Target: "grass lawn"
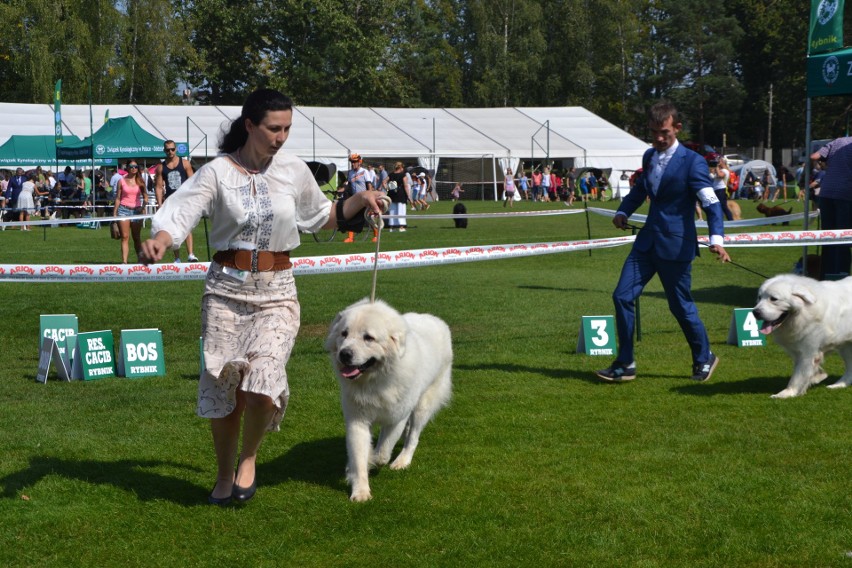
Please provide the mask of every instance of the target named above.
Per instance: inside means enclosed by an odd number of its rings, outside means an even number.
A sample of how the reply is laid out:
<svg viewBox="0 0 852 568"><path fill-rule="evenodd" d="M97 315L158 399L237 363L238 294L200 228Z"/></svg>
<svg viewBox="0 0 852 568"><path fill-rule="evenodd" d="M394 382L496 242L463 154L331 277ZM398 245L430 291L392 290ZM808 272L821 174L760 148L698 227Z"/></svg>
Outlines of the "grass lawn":
<svg viewBox="0 0 852 568"><path fill-rule="evenodd" d="M842 417L850 415L852 392L816 387L800 399L772 400L769 396L785 387L793 365L779 347L741 348L725 344L734 307L752 307L761 278L731 265L720 265L707 251L693 265L693 291L720 365L709 384L692 383L690 353L655 278L641 299L643 341L637 345L638 379L630 384L603 384L592 375L611 359L575 354L581 315L613 314L610 296L629 246L592 251L379 272L378 295L402 311L428 311L446 320L454 333L454 399L425 430L411 468L401 473L384 469L371 476L372 502L350 504L344 478L345 442L337 386L321 342L336 311L370 293L370 272L298 277L303 323L288 370L293 395L280 432L267 437L259 458L257 497L244 507L223 509L205 505L216 474L208 423L194 416L201 282L78 284L2 283L5 319L2 352L0 442L0 566L433 566L852 567L852 500L845 471L852 461L852 445ZM156 378L36 383L39 314L77 313L81 331L133 328L162 328L168 375ZM382 235L383 250L484 244L548 242L587 239L585 215L511 219L471 219L468 230L455 229L451 220L426 220L429 213L450 213L452 203L442 202L409 218L410 231ZM104 230L56 229L0 232L0 263L105 263L120 260L118 246ZM765 275L791 271L801 248L730 248L733 260ZM294 256L373 250L370 242L317 244L307 236ZM592 238L620 235L605 217L590 215ZM467 202L469 213L504 211L499 203ZM831 354L825 366L832 380L843 374L841 359ZM203 229L196 230L196 252L206 261ZM514 210L549 209L563 205L519 203ZM756 216L752 202L740 202L745 216Z"/></svg>

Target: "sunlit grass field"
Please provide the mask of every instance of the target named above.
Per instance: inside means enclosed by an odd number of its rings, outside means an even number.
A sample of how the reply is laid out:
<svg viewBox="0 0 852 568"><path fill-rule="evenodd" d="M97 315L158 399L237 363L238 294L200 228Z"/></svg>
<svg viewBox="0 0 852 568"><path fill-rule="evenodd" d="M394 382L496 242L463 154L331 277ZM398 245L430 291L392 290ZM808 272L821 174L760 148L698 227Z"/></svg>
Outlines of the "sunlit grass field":
<svg viewBox="0 0 852 568"><path fill-rule="evenodd" d="M726 343L734 307L751 307L762 278L703 253L693 266L693 291L720 365L709 384L692 383L689 351L655 278L641 299L642 339L637 348L638 380L625 385L599 383L592 372L612 359L575 353L582 315L612 314L611 293L629 247L378 272L377 295L403 311L428 311L446 320L454 333L454 399L425 430L411 468L401 473L383 469L371 476L372 502L350 504L344 478L345 441L337 387L321 343L335 312L370 293L370 272L297 277L303 323L288 370L293 395L280 433L269 435L260 453L257 497L244 507L220 509L205 504L216 474L208 423L194 416L202 282L82 284L0 283L3 299L0 443L0 566L487 566L800 567L852 566L852 503L848 479L852 444L848 429L852 392L815 387L804 397L788 400L769 399L787 384L792 362L771 340L762 348L738 348ZM154 378L37 383L39 314L77 313L81 332L156 327L163 331L167 376ZM409 214L409 232L382 234L382 250L563 241L621 235L605 217L579 215L471 220L467 229L455 229L451 220L429 220L430 213L450 213L452 204L440 201L427 212ZM0 232L0 263L106 263L120 260L119 247L104 230L58 229ZM801 248L729 248L734 261L766 275L791 271ZM372 243L316 243L307 235L294 257L371 251ZM469 213L505 211L500 203L467 201ZM561 204L518 203L515 211L566 208ZM842 373L842 360L832 354L825 367L833 380ZM195 231L197 254L207 261L203 228ZM756 216L752 202L740 201L745 216Z"/></svg>

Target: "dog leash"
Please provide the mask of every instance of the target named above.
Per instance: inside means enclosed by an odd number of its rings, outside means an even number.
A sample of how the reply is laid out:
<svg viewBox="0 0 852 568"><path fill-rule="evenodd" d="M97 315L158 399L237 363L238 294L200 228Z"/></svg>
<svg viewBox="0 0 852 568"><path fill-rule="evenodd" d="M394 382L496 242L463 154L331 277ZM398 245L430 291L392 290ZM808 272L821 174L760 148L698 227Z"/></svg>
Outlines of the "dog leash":
<svg viewBox="0 0 852 568"><path fill-rule="evenodd" d="M380 248L380 240L384 223L381 219L378 223L376 238L376 247L375 251L372 275L372 281L370 297L370 302L375 304L377 282L378 264L378 260Z"/></svg>
<svg viewBox="0 0 852 568"><path fill-rule="evenodd" d="M733 265L744 270L765 279L771 278L770 277L742 265L733 261L734 260L729 260L728 262ZM627 223L626 222L625 227L637 231L641 231L643 228ZM708 247L713 246L708 244L701 241L696 241L701 245Z"/></svg>
<svg viewBox="0 0 852 568"><path fill-rule="evenodd" d="M384 226L384 218L380 215L376 216L365 210L365 217L368 225L376 231L376 247L374 257L370 298L370 303L375 303L377 283L378 263L382 230ZM383 208L386 212L390 204L390 200L387 200Z"/></svg>

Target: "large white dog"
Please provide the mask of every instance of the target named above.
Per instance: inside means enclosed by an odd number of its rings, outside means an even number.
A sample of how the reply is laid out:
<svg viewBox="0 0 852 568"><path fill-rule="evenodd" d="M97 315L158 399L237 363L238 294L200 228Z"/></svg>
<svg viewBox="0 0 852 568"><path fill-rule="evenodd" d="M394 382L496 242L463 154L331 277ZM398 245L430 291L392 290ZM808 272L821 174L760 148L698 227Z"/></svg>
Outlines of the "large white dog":
<svg viewBox="0 0 852 568"><path fill-rule="evenodd" d="M819 383L828 376L821 367L825 352L837 351L845 362L846 370L842 377L828 388L842 388L852 384L852 276L840 281L818 281L806 277L789 274L784 274L769 279L759 288L757 304L753 311L754 316L764 322L760 331L765 334L772 334L778 344L785 349L794 361L793 373L786 388L772 398L785 398L803 395L811 385Z"/></svg>
<svg viewBox="0 0 852 568"><path fill-rule="evenodd" d="M432 315L411 313L401 314L380 300L373 303L365 299L348 307L337 315L331 325L325 344L340 383L342 408L346 426L346 440L348 456L347 477L352 489L350 500L361 502L371 498L368 476L369 465L381 466L389 462L393 448L405 431L404 446L389 468L397 470L407 468L410 464L422 430L436 412L448 403L451 393L452 346L450 329L445 322ZM377 423L382 429L373 450L371 426Z"/></svg>

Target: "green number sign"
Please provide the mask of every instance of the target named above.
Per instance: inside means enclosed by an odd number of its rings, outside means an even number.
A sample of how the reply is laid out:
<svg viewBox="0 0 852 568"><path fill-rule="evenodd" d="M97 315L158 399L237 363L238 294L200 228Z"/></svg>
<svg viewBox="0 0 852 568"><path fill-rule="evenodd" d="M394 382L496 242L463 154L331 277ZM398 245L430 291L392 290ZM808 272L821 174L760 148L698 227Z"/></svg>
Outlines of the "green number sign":
<svg viewBox="0 0 852 568"><path fill-rule="evenodd" d="M740 347L752 347L765 345L765 336L758 331L762 325L762 320L758 320L754 315L751 308L736 308L734 312L729 330L728 343Z"/></svg>
<svg viewBox="0 0 852 568"><path fill-rule="evenodd" d="M576 350L579 353L584 353L594 356L613 356L617 354L615 321L614 316L609 315L607 316L582 316L582 322Z"/></svg>

